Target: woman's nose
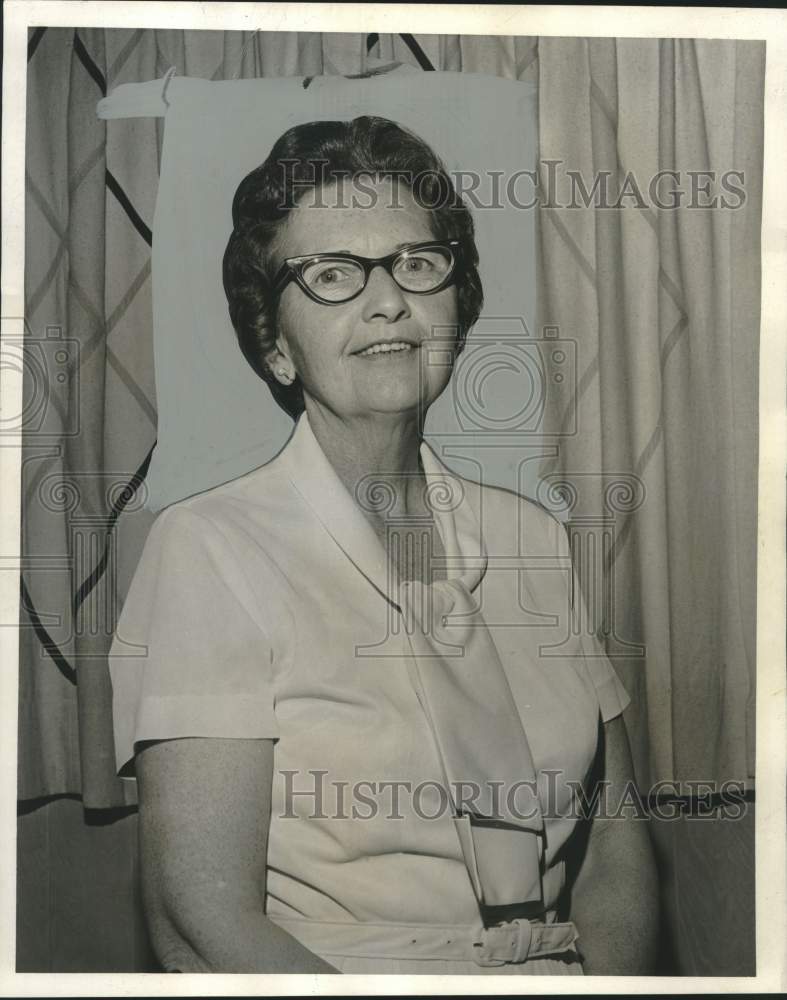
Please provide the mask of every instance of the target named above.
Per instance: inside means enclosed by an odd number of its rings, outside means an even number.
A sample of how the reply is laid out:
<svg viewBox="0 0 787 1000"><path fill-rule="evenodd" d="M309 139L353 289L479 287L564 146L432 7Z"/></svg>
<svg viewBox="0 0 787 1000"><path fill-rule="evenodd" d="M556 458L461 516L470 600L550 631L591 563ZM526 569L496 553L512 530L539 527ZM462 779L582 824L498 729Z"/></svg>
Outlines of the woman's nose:
<svg viewBox="0 0 787 1000"><path fill-rule="evenodd" d="M395 322L409 316L409 307L403 291L388 272L381 266L376 266L371 272L363 296L363 316L365 320L383 319L387 322Z"/></svg>

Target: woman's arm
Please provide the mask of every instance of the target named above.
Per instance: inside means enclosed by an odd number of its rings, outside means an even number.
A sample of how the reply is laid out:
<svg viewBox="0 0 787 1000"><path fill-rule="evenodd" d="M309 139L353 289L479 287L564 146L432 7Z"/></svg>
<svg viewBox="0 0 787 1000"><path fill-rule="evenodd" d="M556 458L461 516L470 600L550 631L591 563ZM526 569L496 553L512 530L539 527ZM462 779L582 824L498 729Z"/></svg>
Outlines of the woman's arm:
<svg viewBox="0 0 787 1000"><path fill-rule="evenodd" d="M266 861L273 769L273 744L271 740L184 738L151 743L138 753L136 763L139 788L140 844L144 906L154 949L165 970L187 972L331 973L337 971L264 916Z"/></svg>
<svg viewBox="0 0 787 1000"><path fill-rule="evenodd" d="M608 784L606 796L601 796L600 803L606 803L605 815L598 815L592 820L586 851L571 894L571 917L580 935L579 948L584 960L584 973L592 975L647 975L654 971L658 925L658 891L655 865L646 820L630 817L631 809L623 810L624 818L616 818L615 814L628 786L630 792L634 787L634 775L628 738L623 720L620 716L605 724L600 775Z"/></svg>

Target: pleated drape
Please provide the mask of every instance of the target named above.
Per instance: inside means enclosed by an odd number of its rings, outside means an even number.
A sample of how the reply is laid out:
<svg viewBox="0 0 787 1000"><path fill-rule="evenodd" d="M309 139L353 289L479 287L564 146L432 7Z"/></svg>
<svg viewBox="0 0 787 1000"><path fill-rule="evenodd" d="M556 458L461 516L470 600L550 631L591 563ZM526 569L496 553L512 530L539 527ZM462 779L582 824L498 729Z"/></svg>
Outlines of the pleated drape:
<svg viewBox="0 0 787 1000"><path fill-rule="evenodd" d="M84 29L42 29L31 33L29 51L26 272L27 376L23 474L23 557L19 732L20 753L19 798L78 792L88 808L123 805L134 790L115 778L107 655L118 612L152 519L142 508L145 473L156 434L156 407L152 349L151 236L164 124L159 119L134 119L105 123L96 117L96 102L119 83L160 77L173 65L179 74L213 79L361 72L367 42L363 35L284 34Z"/></svg>
<svg viewBox="0 0 787 1000"><path fill-rule="evenodd" d="M605 516L610 471L639 476L648 494L633 514L615 511L614 542L602 579L615 579L614 632L605 637L612 654L618 641L647 648L647 655L614 659L635 702L627 717L641 776L740 777L751 772L753 681L759 181L762 151L762 47L756 43L627 41L442 36L69 29L32 30L29 43L26 229L26 428L23 457L23 560L20 672L20 799L77 792L88 808L122 805L135 793L115 777L106 655L117 617L153 516L142 509L145 473L156 434L150 267L151 232L163 133L162 119L97 120L96 101L119 84L162 77L172 65L179 75L217 79L362 73L368 66L401 61L419 68L488 73L539 83L541 155L592 170L621 163L646 170L746 167L748 199L743 210L733 213L541 211L541 317L579 344L577 378L546 398L547 418L577 415L577 434L561 437L557 463L544 471L566 479L587 473L571 516L576 527Z"/></svg>
<svg viewBox="0 0 787 1000"><path fill-rule="evenodd" d="M694 40L539 39L539 119L542 195L552 186L539 215L540 317L577 347L577 371L546 398L552 422L564 428L557 456L545 466L545 492L564 499L593 622L635 702L627 714L641 786L660 780L705 781L744 780L754 775L754 744L759 252L763 134L764 46L760 43ZM571 170L582 176L586 192L607 172L610 205L626 190L621 209L571 203ZM684 192L681 208L671 209L671 190Z"/></svg>

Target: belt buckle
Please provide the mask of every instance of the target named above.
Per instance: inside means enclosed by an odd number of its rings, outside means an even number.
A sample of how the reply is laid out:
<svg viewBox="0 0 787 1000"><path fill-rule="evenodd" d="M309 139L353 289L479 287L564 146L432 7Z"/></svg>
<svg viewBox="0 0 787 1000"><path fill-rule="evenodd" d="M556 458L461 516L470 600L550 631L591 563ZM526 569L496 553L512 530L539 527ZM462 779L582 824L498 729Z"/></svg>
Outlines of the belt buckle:
<svg viewBox="0 0 787 1000"><path fill-rule="evenodd" d="M497 967L509 964L518 964L527 960L532 936L532 924L526 920L516 919L505 923L482 928L477 940L473 942L473 958L477 965L484 967Z"/></svg>

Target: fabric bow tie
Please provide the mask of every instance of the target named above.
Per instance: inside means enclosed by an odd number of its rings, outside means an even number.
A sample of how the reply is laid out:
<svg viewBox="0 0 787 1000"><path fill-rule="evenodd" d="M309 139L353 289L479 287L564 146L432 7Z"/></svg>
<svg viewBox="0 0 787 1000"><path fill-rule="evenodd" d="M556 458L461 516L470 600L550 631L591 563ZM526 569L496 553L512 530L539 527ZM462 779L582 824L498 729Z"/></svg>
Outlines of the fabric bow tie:
<svg viewBox="0 0 787 1000"><path fill-rule="evenodd" d="M501 660L473 592L486 572L487 556L477 523L457 527L455 517L435 509L445 551L449 578L429 584L408 580L399 585L400 607L404 616L408 668L412 682L433 733L464 858L479 904L495 906L540 900L543 823L532 755ZM475 547L481 554L468 557Z"/></svg>

